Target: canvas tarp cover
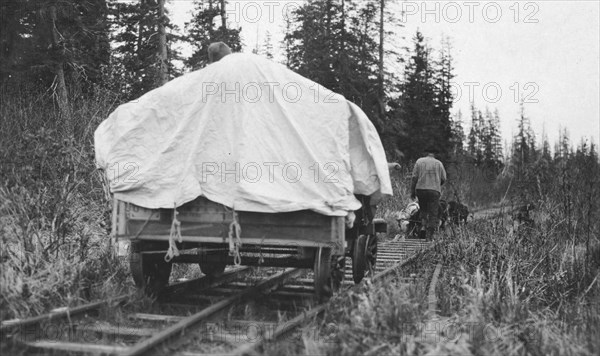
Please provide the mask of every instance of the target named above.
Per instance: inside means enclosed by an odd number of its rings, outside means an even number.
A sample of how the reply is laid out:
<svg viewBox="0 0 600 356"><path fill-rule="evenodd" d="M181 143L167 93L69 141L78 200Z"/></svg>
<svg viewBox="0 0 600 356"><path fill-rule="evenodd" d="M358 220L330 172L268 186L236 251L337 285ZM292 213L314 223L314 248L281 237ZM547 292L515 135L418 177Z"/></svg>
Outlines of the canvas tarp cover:
<svg viewBox="0 0 600 356"><path fill-rule="evenodd" d="M353 193L380 197L393 194L386 159L379 136L365 114L353 103L279 64L252 54L232 54L205 68L177 78L131 102L119 106L95 131L96 164L106 172L114 198L152 209L177 207L202 195L213 201L241 211L270 212L283 212L309 209L326 215L343 216L361 206Z"/></svg>

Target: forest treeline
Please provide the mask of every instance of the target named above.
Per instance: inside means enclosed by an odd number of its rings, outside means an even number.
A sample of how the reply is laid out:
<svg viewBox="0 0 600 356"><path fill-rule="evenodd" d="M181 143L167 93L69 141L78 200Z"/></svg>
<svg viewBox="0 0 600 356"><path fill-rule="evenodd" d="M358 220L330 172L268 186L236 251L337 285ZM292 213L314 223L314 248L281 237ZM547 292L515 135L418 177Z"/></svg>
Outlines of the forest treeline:
<svg viewBox="0 0 600 356"><path fill-rule="evenodd" d="M210 42L225 41L236 51L242 51L241 28L232 28L227 21L227 3L223 0L196 1L193 16L183 29L175 28L162 0L119 1L107 0L25 0L2 3L1 60L0 72L5 92L17 92L24 89L50 93L60 118L61 130L73 135L78 134L82 125L73 117L74 96L93 98L100 89L113 96L116 104L136 98L187 71L199 69L207 65L206 49ZM440 51L434 51L420 32L414 34L412 49L406 53L396 53L385 48L385 38L391 36L391 26L401 26L385 8L385 1L322 1L308 1L285 20L285 40L280 45L288 67L334 91L342 94L362 108L376 126L391 159L410 161L418 158L425 146L435 142L444 153L444 159L468 155L480 162L503 162L498 120L473 119L478 123L471 151L463 149L466 143L460 118L452 118L450 112L452 105L451 81L454 76L449 42L445 40ZM264 44L255 47L252 51L273 58L274 45L268 33ZM183 42L194 50L190 58L182 58L176 49ZM390 60L404 68L404 73L396 73L387 69ZM480 149L486 155L476 156Z"/></svg>
<svg viewBox="0 0 600 356"><path fill-rule="evenodd" d="M566 157L582 155L597 163L596 145L583 142L572 148L566 130L552 150L545 134L538 143L522 105L521 115L515 118L519 127L511 144L501 142L500 113L487 107L481 110L473 103L469 113L451 114L453 102L452 80L455 76L450 39L445 39L436 50L420 31L413 33L410 47L398 53L398 46L387 46L403 28L390 8L390 0L311 0L296 8L285 20L283 42L279 44L286 66L353 101L365 111L379 132L389 159L409 163L417 159L426 146L435 145L441 150L442 161L454 172L455 184L447 191L458 199L474 200L479 194L473 185L463 186L465 181L484 177L498 185L497 177L537 177L537 165L553 165ZM28 98L47 110L48 121L27 127L27 121L19 123L19 132L4 131L18 136L34 133L41 129L52 129L74 140L89 132L89 118L79 118L77 111L95 101L103 101L102 109L111 109L122 103L136 98L187 71L200 69L207 65L207 47L211 42L224 41L235 51L242 51L241 28L232 27L227 18L229 4L224 0L197 0L191 18L184 28L174 26L163 0L118 1L114 0L22 0L2 3L1 59L0 74L3 96L20 100ZM268 33L265 42L252 48L253 52L272 58L275 45ZM184 59L176 49L183 43L193 49L192 56ZM491 193L484 183L481 193L487 192L486 200L497 200L499 192ZM465 133L465 120L471 129ZM465 179L465 164L470 177Z"/></svg>
<svg viewBox="0 0 600 356"><path fill-rule="evenodd" d="M403 26L386 7L386 1L312 0L297 8L286 18L284 42L280 44L288 67L355 102L366 112L378 130L391 159L409 162L419 157L424 147L435 143L443 153L443 161L468 161L501 171L507 162L500 133L498 111L491 113L487 107L483 113L473 105L470 115L470 132L465 136L463 114L451 115L453 100L452 81L455 76L450 41L445 39L435 51L420 31L413 35L411 48L400 54L385 44ZM0 74L6 92L15 91L15 87L51 91L53 101L60 114L62 129L74 135L80 123L73 119L71 95L93 97L97 90L105 90L113 96L116 104L136 98L187 71L199 69L207 65L206 49L210 42L225 41L236 51L242 51L241 28L232 28L227 21L227 2L223 0L196 0L192 17L182 30L174 26L165 7L165 0L118 1L114 0L24 0L2 3L1 59ZM273 59L274 44L268 33L264 42L251 50ZM534 149L534 142L516 138L510 150L517 157L522 150ZM518 137L533 137L527 124L520 117ZM183 58L176 48L183 43L192 48L194 53L188 58ZM398 72L389 67L404 69ZM174 63L184 63L183 68Z"/></svg>

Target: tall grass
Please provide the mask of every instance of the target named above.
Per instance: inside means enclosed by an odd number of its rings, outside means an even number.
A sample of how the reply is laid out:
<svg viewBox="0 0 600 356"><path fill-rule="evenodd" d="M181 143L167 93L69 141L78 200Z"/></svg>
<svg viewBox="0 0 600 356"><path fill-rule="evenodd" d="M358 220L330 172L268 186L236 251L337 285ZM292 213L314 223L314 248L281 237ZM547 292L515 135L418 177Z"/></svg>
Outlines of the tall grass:
<svg viewBox="0 0 600 356"><path fill-rule="evenodd" d="M548 226L542 226L506 231L503 226L492 221L481 221L467 230L462 230L456 238L449 241L445 253L438 253L435 257L444 263L445 269L437 290L442 314L454 318L463 324L476 323L483 328L490 325L500 337L479 340L472 346L482 354L502 354L510 350L513 354L561 355L595 354L600 348L597 332L600 328L600 315L599 311L600 289L598 278L600 271L600 243L596 240L587 250L584 246L575 244L556 228L556 223L548 221Z"/></svg>
<svg viewBox="0 0 600 356"><path fill-rule="evenodd" d="M510 210L492 219L475 221L465 226L448 229L439 235L440 247L427 252L419 258L419 265L430 271L439 262L444 266L436 288L438 316L432 319L428 313L425 284L408 286L398 279L384 285L372 286L357 294L335 303L324 319L309 326L318 330L318 338L304 337L304 348L314 354L364 354L425 355L429 354L470 355L597 355L600 351L600 260L599 177L597 156L558 158L545 172L531 166L534 179L515 183L508 194L495 194L509 185L490 183L487 194L534 202L536 206L533 223L519 223L511 217ZM405 171L404 179L394 179L396 199L381 205L378 214L388 218L407 203L408 181ZM477 189L466 196L475 201L485 201L484 196L476 196Z"/></svg>
<svg viewBox="0 0 600 356"><path fill-rule="evenodd" d="M51 92L39 91L35 88L4 84L0 89L0 210L1 243L0 248L0 319L5 319L35 315L61 305L71 305L106 294L117 293L124 285L124 270L108 246L110 202L104 186L94 164L93 133L99 122L106 118L117 102L108 92L98 89L85 93L75 92L70 94L74 127L73 137L63 130L65 119L59 116Z"/></svg>
<svg viewBox="0 0 600 356"><path fill-rule="evenodd" d="M305 337L304 344L310 346L311 354L345 355L358 354L422 355L433 354L476 355L597 355L600 350L600 341L597 336L600 329L600 245L596 239L589 251L565 238L553 226L511 229L494 221L477 221L464 228L460 228L441 236L443 248L429 251L420 257L419 266L430 272L437 263L443 263L443 270L436 288L438 316L433 318L427 312L427 287L422 281L410 286L400 279L381 285L370 286L363 291L335 302L323 320L314 323L311 327L320 330L317 337Z"/></svg>

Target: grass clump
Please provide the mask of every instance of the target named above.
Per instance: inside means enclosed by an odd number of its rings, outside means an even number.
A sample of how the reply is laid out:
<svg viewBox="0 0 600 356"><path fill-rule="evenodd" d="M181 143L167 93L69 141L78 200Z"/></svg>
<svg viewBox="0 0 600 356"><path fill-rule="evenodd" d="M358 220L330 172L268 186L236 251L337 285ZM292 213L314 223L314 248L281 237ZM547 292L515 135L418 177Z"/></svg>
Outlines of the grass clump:
<svg viewBox="0 0 600 356"><path fill-rule="evenodd" d="M481 221L462 231L448 243L448 252L437 254L445 267L437 291L441 315L455 318L461 325L472 324L477 325L483 337L472 340L471 350L481 354L499 354L566 355L595 354L600 348L596 335L600 327L600 315L597 301L600 297L598 278L600 271L600 245L597 240L586 248L584 244L565 239L559 228L537 227L521 227L515 230L505 231L492 221Z"/></svg>
<svg viewBox="0 0 600 356"><path fill-rule="evenodd" d="M574 236L567 233L571 229L566 219L555 219L562 213L551 209L552 205L542 204L534 224L514 224L503 214L493 219L476 221L464 227L454 227L439 237L440 245L420 256L416 265L431 270L438 262L444 266L435 289L437 298L437 314L428 313L427 284L406 285L399 280L362 291L351 298L334 304L323 321L312 326L320 330L318 342L308 338L306 343L312 354L354 354L417 355L438 354L461 355L596 355L600 350L600 341L597 336L600 324L600 243L597 239L588 239L587 233ZM332 334L331 324L336 328Z"/></svg>
<svg viewBox="0 0 600 356"><path fill-rule="evenodd" d="M89 300L120 293L127 288L125 265L112 253L109 236L110 228L110 196L101 176L95 169L93 146L93 133L99 122L106 118L114 106L113 99L100 89L86 96L73 93L71 100L74 130L68 133L63 130L64 118L59 116L50 94L29 88L3 86L0 90L2 105L0 111L0 229L1 236L0 255L0 319L23 318L43 313L59 306L76 305Z"/></svg>

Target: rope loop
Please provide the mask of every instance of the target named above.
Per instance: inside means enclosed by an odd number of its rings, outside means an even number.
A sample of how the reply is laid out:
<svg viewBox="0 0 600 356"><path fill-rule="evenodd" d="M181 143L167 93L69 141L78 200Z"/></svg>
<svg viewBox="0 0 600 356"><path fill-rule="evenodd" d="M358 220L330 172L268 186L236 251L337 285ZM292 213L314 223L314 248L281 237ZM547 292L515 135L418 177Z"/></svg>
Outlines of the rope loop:
<svg viewBox="0 0 600 356"><path fill-rule="evenodd" d="M233 218L230 224L228 238L229 236L229 254L234 256L234 266L240 266L241 262L240 247L242 246L241 233L241 225L239 224L237 212L233 208L232 213Z"/></svg>
<svg viewBox="0 0 600 356"><path fill-rule="evenodd" d="M263 244L265 239L265 238L264 234L263 236L260 243L259 248L259 259L258 264L261 265L264 263L264 259L262 251Z"/></svg>
<svg viewBox="0 0 600 356"><path fill-rule="evenodd" d="M166 254L164 258L165 262L170 262L175 257L179 256L180 254L175 242L175 237L180 244L182 242L181 227L181 222L177 218L178 213L176 209L176 204L174 204L174 210L172 223L170 231L169 242L169 247Z"/></svg>

